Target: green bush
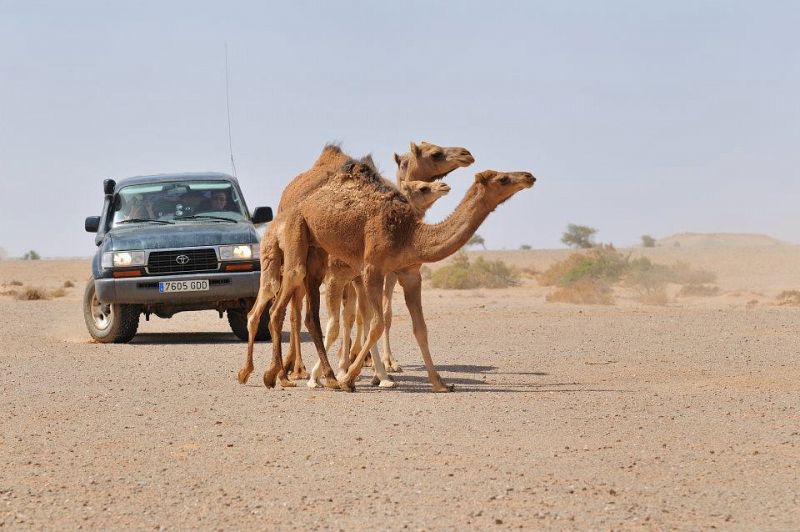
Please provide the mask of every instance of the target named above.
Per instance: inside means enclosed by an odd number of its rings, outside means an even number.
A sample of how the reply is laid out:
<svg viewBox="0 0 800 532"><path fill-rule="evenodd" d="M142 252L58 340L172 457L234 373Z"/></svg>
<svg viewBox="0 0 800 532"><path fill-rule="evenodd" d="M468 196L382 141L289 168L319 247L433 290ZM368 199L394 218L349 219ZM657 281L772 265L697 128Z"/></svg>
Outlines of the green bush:
<svg viewBox="0 0 800 532"><path fill-rule="evenodd" d="M567 229L562 235L561 242L570 247L586 249L596 246L593 239L598 230L595 228L573 224L568 224Z"/></svg>
<svg viewBox="0 0 800 532"><path fill-rule="evenodd" d="M656 241L652 236L648 235L642 235L641 237L642 245L643 247L648 248L652 248L656 246Z"/></svg>
<svg viewBox="0 0 800 532"><path fill-rule="evenodd" d="M472 264L465 253L457 253L451 263L440 268L431 274L431 283L434 288L452 289L501 288L519 285L519 274L515 269L508 266L502 261L488 261L479 256Z"/></svg>

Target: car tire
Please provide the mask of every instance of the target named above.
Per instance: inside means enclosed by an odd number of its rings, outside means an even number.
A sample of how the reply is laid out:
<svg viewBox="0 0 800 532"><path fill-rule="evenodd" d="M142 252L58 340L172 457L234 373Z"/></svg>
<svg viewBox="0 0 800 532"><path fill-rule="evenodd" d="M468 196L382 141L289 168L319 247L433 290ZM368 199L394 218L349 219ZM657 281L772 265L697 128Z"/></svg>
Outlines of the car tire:
<svg viewBox="0 0 800 532"><path fill-rule="evenodd" d="M140 311L138 306L125 304L105 304L96 299L94 278L90 278L85 289L83 301L83 312L86 325L92 338L101 343L128 343L136 334L139 322Z"/></svg>
<svg viewBox="0 0 800 532"><path fill-rule="evenodd" d="M227 310L227 316L230 327L234 334L242 341L248 341L249 335L247 324L247 313L240 310ZM258 330L256 336L256 341L270 341L271 337L269 327L269 316L270 306L268 306L261 318Z"/></svg>

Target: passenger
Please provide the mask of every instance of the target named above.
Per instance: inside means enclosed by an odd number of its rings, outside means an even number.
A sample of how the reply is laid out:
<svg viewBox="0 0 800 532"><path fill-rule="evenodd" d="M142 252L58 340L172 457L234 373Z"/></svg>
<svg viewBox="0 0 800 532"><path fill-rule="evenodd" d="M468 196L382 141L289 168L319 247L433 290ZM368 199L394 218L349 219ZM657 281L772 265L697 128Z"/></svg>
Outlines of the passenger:
<svg viewBox="0 0 800 532"><path fill-rule="evenodd" d="M154 204L154 198L150 195L144 195L140 202L139 202L131 209L129 218L134 219L158 219L158 215L156 212Z"/></svg>

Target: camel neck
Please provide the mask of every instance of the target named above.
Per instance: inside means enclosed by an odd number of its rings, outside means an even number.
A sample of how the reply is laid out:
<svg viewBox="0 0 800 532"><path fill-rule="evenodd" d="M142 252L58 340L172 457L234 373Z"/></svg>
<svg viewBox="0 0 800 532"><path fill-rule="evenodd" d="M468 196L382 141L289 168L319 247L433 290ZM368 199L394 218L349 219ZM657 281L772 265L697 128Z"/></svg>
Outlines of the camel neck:
<svg viewBox="0 0 800 532"><path fill-rule="evenodd" d="M412 245L419 260L424 263L437 262L453 254L465 245L489 214L494 210L494 206L486 204L482 192L483 185L475 183L468 190L465 196L451 215L443 221L436 224L430 224L418 223L412 239Z"/></svg>

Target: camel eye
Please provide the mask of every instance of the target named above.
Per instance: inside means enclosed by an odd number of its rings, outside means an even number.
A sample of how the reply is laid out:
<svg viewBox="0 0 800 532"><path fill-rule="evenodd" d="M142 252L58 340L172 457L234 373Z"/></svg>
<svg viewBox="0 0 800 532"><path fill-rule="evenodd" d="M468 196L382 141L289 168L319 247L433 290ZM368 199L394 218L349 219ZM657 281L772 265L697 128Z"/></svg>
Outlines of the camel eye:
<svg viewBox="0 0 800 532"><path fill-rule="evenodd" d="M444 156L443 152L435 152L431 155L433 159L439 160L443 158Z"/></svg>
<svg viewBox="0 0 800 532"><path fill-rule="evenodd" d="M509 184L511 180L510 179L508 176L503 176L499 181L500 183L505 185Z"/></svg>
<svg viewBox="0 0 800 532"><path fill-rule="evenodd" d="M430 187L426 186L422 186L420 190L425 193L429 192L430 191Z"/></svg>

